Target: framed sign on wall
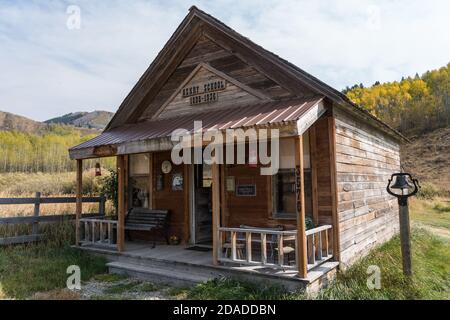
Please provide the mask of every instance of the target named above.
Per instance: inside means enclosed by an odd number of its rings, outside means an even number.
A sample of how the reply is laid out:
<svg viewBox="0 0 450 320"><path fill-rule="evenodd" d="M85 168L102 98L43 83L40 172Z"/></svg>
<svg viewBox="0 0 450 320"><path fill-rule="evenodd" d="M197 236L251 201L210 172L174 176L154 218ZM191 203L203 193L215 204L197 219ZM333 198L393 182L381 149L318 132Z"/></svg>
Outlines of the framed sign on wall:
<svg viewBox="0 0 450 320"><path fill-rule="evenodd" d="M243 184L241 185L237 185L236 188L236 196L256 196L256 185L254 184Z"/></svg>
<svg viewBox="0 0 450 320"><path fill-rule="evenodd" d="M183 190L183 175L180 173L176 173L172 175L172 181L171 186L172 184L172 191L179 191Z"/></svg>

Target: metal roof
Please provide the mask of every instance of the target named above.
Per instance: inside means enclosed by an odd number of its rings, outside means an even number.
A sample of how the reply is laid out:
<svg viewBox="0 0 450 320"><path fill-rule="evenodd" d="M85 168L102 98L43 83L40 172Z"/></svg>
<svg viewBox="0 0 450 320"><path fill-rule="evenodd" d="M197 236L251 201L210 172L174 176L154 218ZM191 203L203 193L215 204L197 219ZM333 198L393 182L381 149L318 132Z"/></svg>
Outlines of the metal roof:
<svg viewBox="0 0 450 320"><path fill-rule="evenodd" d="M311 98L293 99L281 101L273 101L256 104L197 113L162 119L157 119L125 125L106 131L94 138L71 148L69 151L102 146L115 145L131 142L155 139L166 137L170 137L173 131L177 129L185 129L192 133L194 125L194 121L202 121L203 132L214 128L220 130L276 124L284 123L298 120L308 111L325 98L320 96Z"/></svg>

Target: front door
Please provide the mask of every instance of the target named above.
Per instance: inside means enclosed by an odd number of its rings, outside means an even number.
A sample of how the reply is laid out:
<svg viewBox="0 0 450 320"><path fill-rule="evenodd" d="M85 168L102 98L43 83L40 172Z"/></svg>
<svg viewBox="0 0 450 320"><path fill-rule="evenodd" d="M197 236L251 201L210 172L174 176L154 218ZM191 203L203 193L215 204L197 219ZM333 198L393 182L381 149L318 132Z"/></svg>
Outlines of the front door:
<svg viewBox="0 0 450 320"><path fill-rule="evenodd" d="M212 184L211 166L204 164L194 165L194 220L195 244L204 244L208 245L212 243L212 193L211 182Z"/></svg>

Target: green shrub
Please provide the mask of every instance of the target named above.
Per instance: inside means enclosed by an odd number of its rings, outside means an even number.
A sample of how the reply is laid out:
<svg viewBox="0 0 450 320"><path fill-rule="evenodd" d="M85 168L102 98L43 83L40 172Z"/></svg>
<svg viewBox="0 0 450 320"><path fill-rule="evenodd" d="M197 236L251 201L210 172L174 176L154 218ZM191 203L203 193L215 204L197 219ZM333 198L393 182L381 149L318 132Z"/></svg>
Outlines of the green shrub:
<svg viewBox="0 0 450 320"><path fill-rule="evenodd" d="M434 184L426 182L422 184L417 195L419 198L423 199L427 199L431 200L440 195L440 193L439 191Z"/></svg>
<svg viewBox="0 0 450 320"><path fill-rule="evenodd" d="M450 212L450 207L449 205L445 205L441 203L438 203L434 205L433 209L440 212Z"/></svg>
<svg viewBox="0 0 450 320"><path fill-rule="evenodd" d="M107 199L112 201L115 208L117 212L118 204L118 181L117 172L111 169L109 171L109 175L107 175L101 179L101 183L100 190L101 194L105 195Z"/></svg>

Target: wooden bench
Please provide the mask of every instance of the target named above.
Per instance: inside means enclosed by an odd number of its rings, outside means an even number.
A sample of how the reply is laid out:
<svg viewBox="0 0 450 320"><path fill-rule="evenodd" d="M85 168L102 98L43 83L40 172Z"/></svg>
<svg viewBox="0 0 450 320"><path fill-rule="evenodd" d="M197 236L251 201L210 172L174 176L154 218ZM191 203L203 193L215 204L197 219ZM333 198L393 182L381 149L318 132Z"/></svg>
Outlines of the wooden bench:
<svg viewBox="0 0 450 320"><path fill-rule="evenodd" d="M169 243L168 234L167 235L168 227L168 219L169 215L167 210L156 210L144 208L131 208L127 213L125 220L125 231L154 231L159 232L165 239L167 243ZM128 239L130 239L129 232L127 233ZM154 240L153 246L155 246L155 242Z"/></svg>

